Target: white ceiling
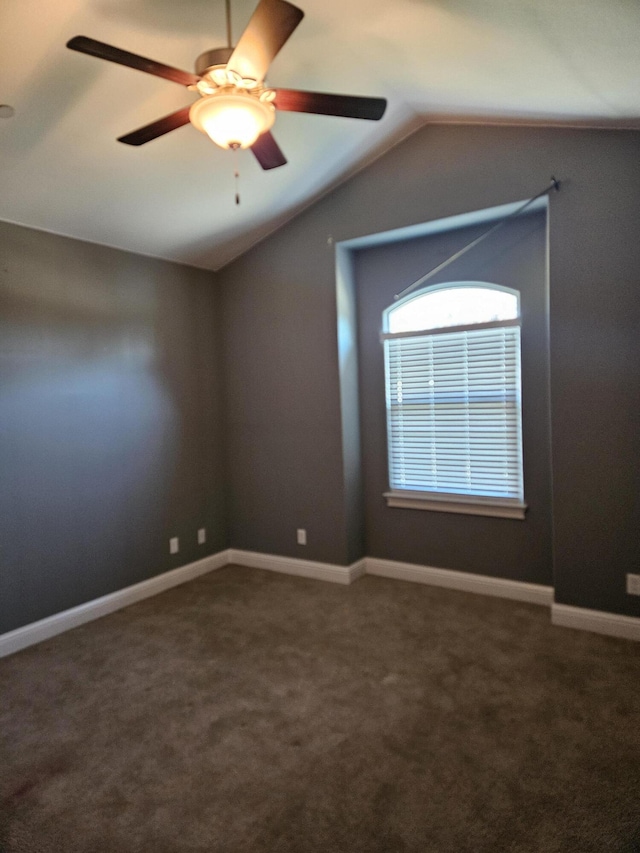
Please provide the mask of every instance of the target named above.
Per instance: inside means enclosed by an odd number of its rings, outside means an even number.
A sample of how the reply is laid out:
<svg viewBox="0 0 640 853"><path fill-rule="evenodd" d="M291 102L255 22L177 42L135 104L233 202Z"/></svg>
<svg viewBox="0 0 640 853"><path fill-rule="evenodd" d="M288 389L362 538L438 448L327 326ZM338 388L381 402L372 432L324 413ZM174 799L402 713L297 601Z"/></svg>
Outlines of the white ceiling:
<svg viewBox="0 0 640 853"><path fill-rule="evenodd" d="M189 125L136 149L116 142L117 137L190 103L197 97L179 85L65 49L67 39L79 33L189 71L200 52L227 43L222 0L0 0L0 103L14 107L14 118L0 118L0 219L141 253L216 270L430 117L442 116L640 126L640 2L632 0L298 0L306 16L273 63L267 80L272 86L387 97L390 106L380 123L279 112L273 133L290 162L284 167L263 173L250 152L239 153L241 206L234 205L234 154L222 151ZM232 0L233 35L236 41L258 0Z"/></svg>

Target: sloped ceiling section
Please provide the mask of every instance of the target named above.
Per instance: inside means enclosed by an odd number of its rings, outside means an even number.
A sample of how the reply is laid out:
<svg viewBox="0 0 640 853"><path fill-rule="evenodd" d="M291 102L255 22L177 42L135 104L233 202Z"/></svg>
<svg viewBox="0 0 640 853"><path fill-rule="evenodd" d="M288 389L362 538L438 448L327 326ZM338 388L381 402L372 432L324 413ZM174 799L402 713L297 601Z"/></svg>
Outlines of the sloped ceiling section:
<svg viewBox="0 0 640 853"><path fill-rule="evenodd" d="M386 97L390 105L380 123L279 112L273 132L289 161L285 167L263 172L249 152L225 153L189 125L136 149L116 142L117 137L190 103L196 96L178 85L67 50L64 43L79 33L190 71L198 53L227 43L223 0L4 0L0 6L2 49L0 53L0 102L16 109L13 118L0 118L0 219L209 269L217 269L424 122L435 118L602 124L610 126L640 126L640 4L626 0L353 0L298 0L306 16L271 66L268 82L275 86ZM255 0L232 0L233 36L238 38L256 5ZM235 205L234 168L239 168L241 204Z"/></svg>

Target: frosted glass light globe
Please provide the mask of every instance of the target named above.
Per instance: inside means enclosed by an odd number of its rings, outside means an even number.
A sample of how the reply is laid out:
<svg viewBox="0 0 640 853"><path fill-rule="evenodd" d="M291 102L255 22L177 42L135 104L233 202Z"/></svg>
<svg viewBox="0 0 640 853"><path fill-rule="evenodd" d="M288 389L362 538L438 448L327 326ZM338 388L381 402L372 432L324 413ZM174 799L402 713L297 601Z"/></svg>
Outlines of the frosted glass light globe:
<svg viewBox="0 0 640 853"><path fill-rule="evenodd" d="M246 94L228 93L220 92L200 99L191 106L189 114L190 121L196 128L210 137L214 143L223 148L249 148L263 132L271 128L275 119L275 107Z"/></svg>

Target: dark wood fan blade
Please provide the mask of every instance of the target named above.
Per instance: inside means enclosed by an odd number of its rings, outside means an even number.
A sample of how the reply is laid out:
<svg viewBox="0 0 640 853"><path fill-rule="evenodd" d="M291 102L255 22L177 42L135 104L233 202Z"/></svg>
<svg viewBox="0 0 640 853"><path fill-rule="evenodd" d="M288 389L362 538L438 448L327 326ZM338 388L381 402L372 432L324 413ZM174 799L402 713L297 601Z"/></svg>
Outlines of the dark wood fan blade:
<svg viewBox="0 0 640 853"><path fill-rule="evenodd" d="M157 62L84 36L76 36L67 42L67 48L125 66L187 86L197 83L200 78L194 74Z"/></svg>
<svg viewBox="0 0 640 853"><path fill-rule="evenodd" d="M118 138L118 141L130 145L139 146L182 126L189 123L189 115L190 107L186 107L152 123L142 127L124 136Z"/></svg>
<svg viewBox="0 0 640 853"><path fill-rule="evenodd" d="M259 163L264 170L272 169L286 164L287 160L269 130L261 134L251 149Z"/></svg>
<svg viewBox="0 0 640 853"><path fill-rule="evenodd" d="M263 80L270 64L305 15L300 9L285 0L260 0L246 28L240 38L226 66L243 77L259 80Z"/></svg>
<svg viewBox="0 0 640 853"><path fill-rule="evenodd" d="M367 97L320 93L286 89L275 89L276 96L273 102L278 110L311 113L371 120L379 120L384 114L387 103L386 99Z"/></svg>

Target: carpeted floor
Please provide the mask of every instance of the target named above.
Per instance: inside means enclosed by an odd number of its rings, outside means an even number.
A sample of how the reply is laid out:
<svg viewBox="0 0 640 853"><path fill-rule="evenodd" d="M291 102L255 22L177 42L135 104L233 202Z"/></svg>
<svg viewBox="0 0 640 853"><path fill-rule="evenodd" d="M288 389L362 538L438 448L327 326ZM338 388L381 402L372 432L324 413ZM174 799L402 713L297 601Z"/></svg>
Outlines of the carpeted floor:
<svg viewBox="0 0 640 853"><path fill-rule="evenodd" d="M321 851L447 853L640 853L640 645L551 626L545 608L367 576L348 587L236 567L229 567L0 661L0 852L5 853L223 853L317 853Z"/></svg>

